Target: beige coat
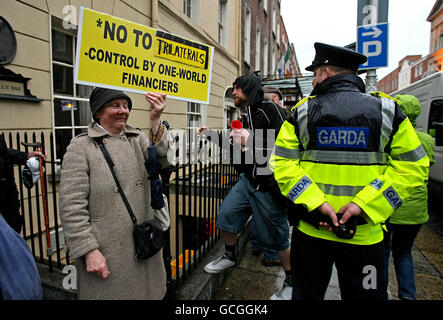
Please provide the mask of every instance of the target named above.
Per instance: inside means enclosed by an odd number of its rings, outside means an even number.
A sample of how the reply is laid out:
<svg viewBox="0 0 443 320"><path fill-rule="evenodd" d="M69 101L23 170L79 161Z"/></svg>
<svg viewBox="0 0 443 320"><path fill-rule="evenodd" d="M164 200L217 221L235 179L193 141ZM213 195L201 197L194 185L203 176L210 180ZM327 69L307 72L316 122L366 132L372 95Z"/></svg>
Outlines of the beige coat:
<svg viewBox="0 0 443 320"><path fill-rule="evenodd" d="M106 136L103 142L115 165L114 169L122 187L139 223L153 218L153 213L150 207L150 188L144 163L150 141L142 131L126 125L124 135L109 135L93 122L88 126L88 133L73 138L63 158L60 188L60 212L70 259L76 259L76 267L78 278L78 291L80 299L162 299L166 292L166 274L161 251L149 259L141 261L135 259L135 252L132 234L133 223L118 191L108 165L94 138L102 136ZM95 275L86 272L84 255L97 247L106 259L110 275L107 279L102 279ZM163 166L167 165L168 134L165 129L161 140L156 146L158 158Z"/></svg>

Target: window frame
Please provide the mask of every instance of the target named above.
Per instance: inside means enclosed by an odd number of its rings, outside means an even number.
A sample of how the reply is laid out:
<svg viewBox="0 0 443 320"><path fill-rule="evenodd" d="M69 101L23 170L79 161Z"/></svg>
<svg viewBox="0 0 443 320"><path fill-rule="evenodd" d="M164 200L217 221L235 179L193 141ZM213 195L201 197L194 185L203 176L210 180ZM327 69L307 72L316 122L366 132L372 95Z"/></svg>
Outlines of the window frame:
<svg viewBox="0 0 443 320"><path fill-rule="evenodd" d="M196 133L195 135L193 131L198 129L198 128L202 126L202 119L203 121L202 112L202 106L200 103L192 102L187 102L186 114L186 118L187 144L187 150L188 154L191 150L195 150L197 146L197 142L195 139L193 142L191 147L191 135L196 138ZM197 116L198 121L198 125L196 127L194 126L190 126L190 116ZM195 106L195 110L193 111L191 110L193 105Z"/></svg>
<svg viewBox="0 0 443 320"><path fill-rule="evenodd" d="M256 31L256 39L255 58L255 71L257 71L261 70L261 30L259 26L257 26Z"/></svg>
<svg viewBox="0 0 443 320"><path fill-rule="evenodd" d="M183 0L183 5L182 12L187 16L192 19L192 7L193 1L191 0Z"/></svg>
<svg viewBox="0 0 443 320"><path fill-rule="evenodd" d="M252 27L251 29L252 21L252 12L249 7L245 4L245 21L244 42L245 46L244 55L244 61L249 65L250 65L251 43L251 37Z"/></svg>
<svg viewBox="0 0 443 320"><path fill-rule="evenodd" d="M197 24L199 23L200 13L200 0L183 0L182 5L182 12L189 18Z"/></svg>
<svg viewBox="0 0 443 320"><path fill-rule="evenodd" d="M443 122L443 99L439 98L432 100L429 105L429 115L428 122L427 133L434 137L435 137L435 125L432 124L435 122L439 123ZM431 130L434 130L434 135L431 134ZM439 117L441 120L438 119L438 115Z"/></svg>
<svg viewBox="0 0 443 320"><path fill-rule="evenodd" d="M272 7L272 32L275 38L276 36L276 26L277 28L276 21L277 23L276 19L277 13L275 2L273 2Z"/></svg>
<svg viewBox="0 0 443 320"><path fill-rule="evenodd" d="M227 45L227 38L226 40L227 34L227 25L228 27L227 20L227 0L219 0L219 4L218 25L218 37L219 43L224 47L228 46Z"/></svg>
<svg viewBox="0 0 443 320"><path fill-rule="evenodd" d="M276 51L274 45L272 49L272 53L271 70L272 68L271 73L271 74L273 78L276 74L276 66L277 68L276 59Z"/></svg>
<svg viewBox="0 0 443 320"><path fill-rule="evenodd" d="M264 43L263 48L264 48L263 57L263 76L267 76L268 75L269 57L269 44L267 40L268 39L264 39Z"/></svg>
<svg viewBox="0 0 443 320"><path fill-rule="evenodd" d="M89 98L78 96L77 87L76 83L74 81L74 72L76 57L77 28L68 30L65 30L61 25L61 20L54 16L49 16L50 25L50 73L52 120L52 124L53 142L54 146L57 146L57 130L71 130L71 139L76 136L76 130L87 130L90 121L92 121L92 114L87 125L75 125L75 109L70 109L70 126L64 125L56 126L55 103L56 100L68 100L77 102L77 108L81 107L80 102L85 102L89 107ZM72 44L72 64L55 60L53 56L53 47L55 44L55 39L53 39L53 31L59 32L68 35L72 37L71 46ZM65 94L55 93L54 82L54 65L72 69L72 89L73 95ZM62 160L64 153L59 158L56 151L55 157L57 162Z"/></svg>

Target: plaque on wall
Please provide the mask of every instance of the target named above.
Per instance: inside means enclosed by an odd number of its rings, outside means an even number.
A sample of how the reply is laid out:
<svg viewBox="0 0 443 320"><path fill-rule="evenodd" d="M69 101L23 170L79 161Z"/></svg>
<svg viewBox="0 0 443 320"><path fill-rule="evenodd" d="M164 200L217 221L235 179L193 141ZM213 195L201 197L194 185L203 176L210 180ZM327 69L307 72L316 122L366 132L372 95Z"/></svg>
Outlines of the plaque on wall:
<svg viewBox="0 0 443 320"><path fill-rule="evenodd" d="M0 51L0 65L9 64L14 58L16 53L17 45L15 35L13 30L8 22L4 18L0 16L0 44L1 42Z"/></svg>
<svg viewBox="0 0 443 320"><path fill-rule="evenodd" d="M21 74L17 74L10 70L0 65L0 99L17 100L21 100L33 102L41 102L42 100L31 94L30 90L27 87L27 82L32 78L27 78L22 76Z"/></svg>

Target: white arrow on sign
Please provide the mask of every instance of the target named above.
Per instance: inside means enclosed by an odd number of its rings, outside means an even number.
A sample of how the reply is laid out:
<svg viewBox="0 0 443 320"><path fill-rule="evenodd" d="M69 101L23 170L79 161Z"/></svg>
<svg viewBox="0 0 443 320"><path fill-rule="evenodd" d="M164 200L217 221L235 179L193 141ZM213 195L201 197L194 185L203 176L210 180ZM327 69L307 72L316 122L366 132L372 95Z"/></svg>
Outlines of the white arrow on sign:
<svg viewBox="0 0 443 320"><path fill-rule="evenodd" d="M366 37L367 36L373 36L373 38L375 38L379 37L382 33L382 31L378 28L375 26L369 28L372 28L372 31L362 33L362 36Z"/></svg>

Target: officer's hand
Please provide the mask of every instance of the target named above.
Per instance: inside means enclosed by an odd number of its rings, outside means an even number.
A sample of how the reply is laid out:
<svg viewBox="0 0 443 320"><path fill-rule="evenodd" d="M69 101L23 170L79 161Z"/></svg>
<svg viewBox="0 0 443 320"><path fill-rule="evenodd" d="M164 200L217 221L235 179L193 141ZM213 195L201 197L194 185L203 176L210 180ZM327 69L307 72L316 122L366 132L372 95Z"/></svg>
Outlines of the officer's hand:
<svg viewBox="0 0 443 320"><path fill-rule="evenodd" d="M338 224L338 219L336 215L335 211L333 208L328 202L324 202L321 206L318 207L318 210L323 214L330 217L331 220L335 227L336 226L337 228ZM326 228L330 231L333 231L332 226L331 226L326 222L320 222L320 226L322 226Z"/></svg>
<svg viewBox="0 0 443 320"><path fill-rule="evenodd" d="M357 205L354 203L350 202L344 206L338 211L341 213L343 213L343 215L341 219L340 220L340 224L342 224L346 223L348 219L352 216L357 216L363 213L362 209Z"/></svg>

